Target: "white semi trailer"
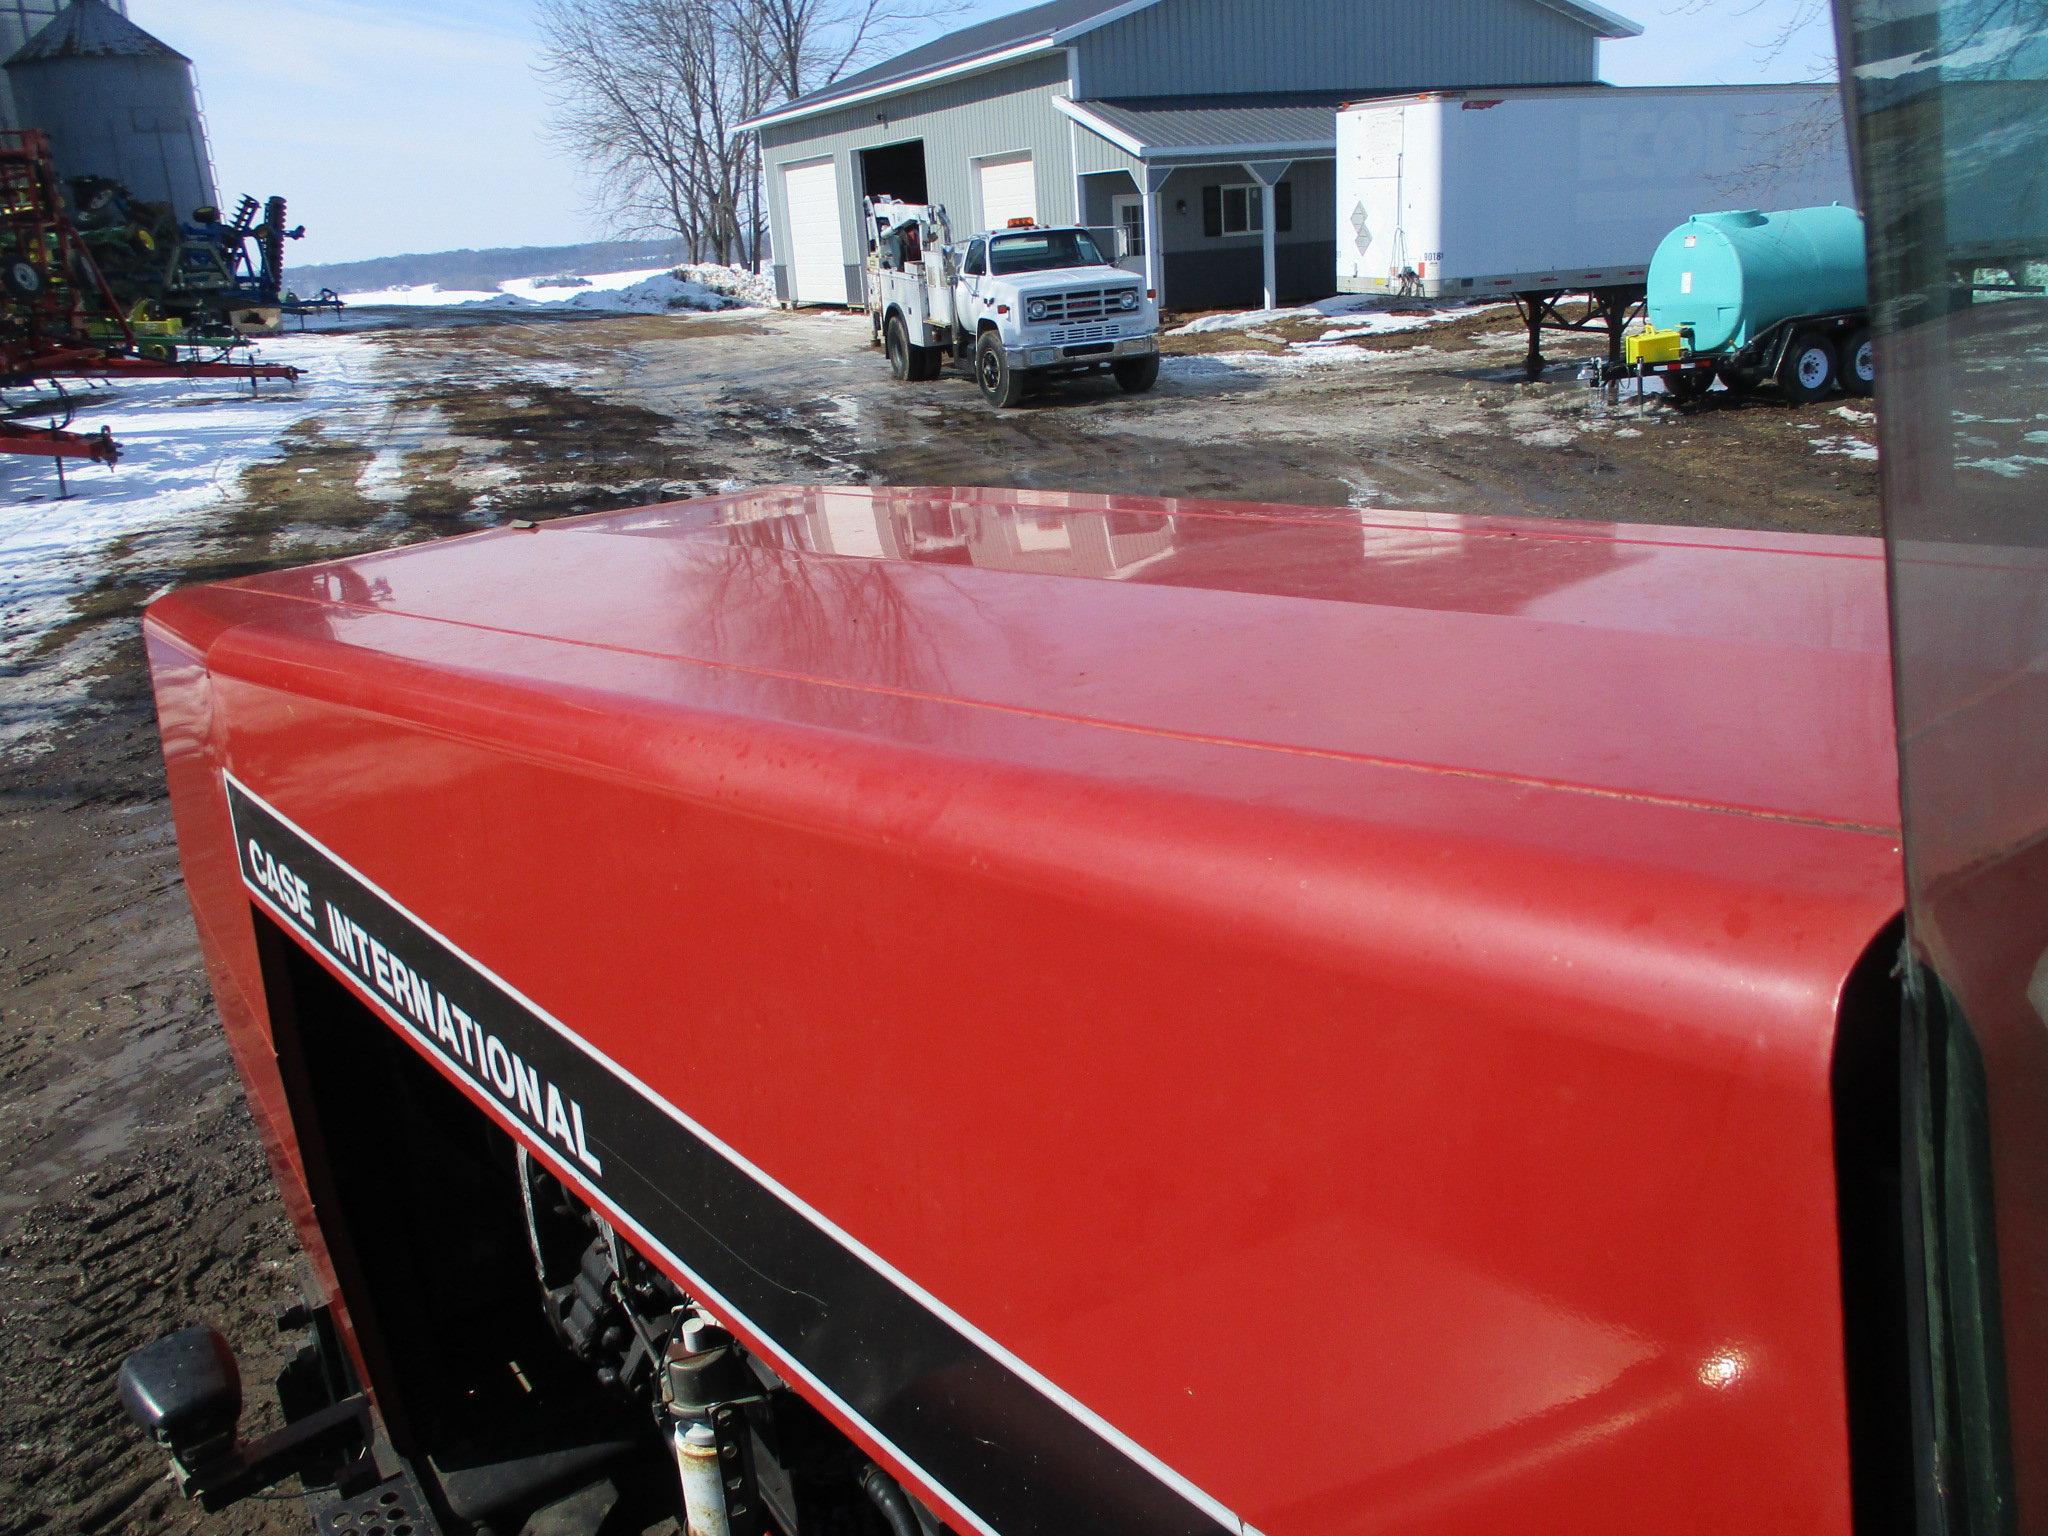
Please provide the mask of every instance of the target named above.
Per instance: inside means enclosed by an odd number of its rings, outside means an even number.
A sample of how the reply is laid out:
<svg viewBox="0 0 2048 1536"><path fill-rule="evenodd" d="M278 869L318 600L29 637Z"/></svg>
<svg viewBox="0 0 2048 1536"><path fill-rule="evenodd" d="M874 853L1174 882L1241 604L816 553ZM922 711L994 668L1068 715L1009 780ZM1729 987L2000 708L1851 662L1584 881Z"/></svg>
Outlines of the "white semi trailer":
<svg viewBox="0 0 2048 1536"><path fill-rule="evenodd" d="M1337 119L1337 283L1341 292L1517 301L1529 330L1529 376L1541 372L1540 332L1606 329L1615 362L1624 326L1642 299L1650 257L1665 234L1694 213L1725 209L1777 209L1854 202L1838 94L1834 86L1792 85L1687 87L1585 86L1443 91L1371 100L1347 106ZM1586 295L1583 308L1565 302L1567 295Z"/></svg>

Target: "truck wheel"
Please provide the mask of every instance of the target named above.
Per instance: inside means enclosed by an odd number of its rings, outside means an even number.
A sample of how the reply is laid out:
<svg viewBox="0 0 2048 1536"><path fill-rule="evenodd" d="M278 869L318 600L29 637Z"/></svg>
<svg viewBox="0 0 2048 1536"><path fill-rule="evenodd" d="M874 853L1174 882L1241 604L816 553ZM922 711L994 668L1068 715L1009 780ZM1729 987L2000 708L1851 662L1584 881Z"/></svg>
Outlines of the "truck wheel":
<svg viewBox="0 0 2048 1536"><path fill-rule="evenodd" d="M898 381L910 381L918 378L905 324L900 314L891 314L885 324L885 353L891 373Z"/></svg>
<svg viewBox="0 0 2048 1536"><path fill-rule="evenodd" d="M1149 391L1156 383L1160 370L1160 359L1156 353L1142 358L1118 361L1112 364L1112 370L1119 387L1126 393L1138 394Z"/></svg>
<svg viewBox="0 0 2048 1536"><path fill-rule="evenodd" d="M1806 404L1823 398L1836 383L1837 361L1834 348L1826 337L1816 332L1804 332L1794 338L1780 367L1778 382L1786 397L1795 404Z"/></svg>
<svg viewBox="0 0 2048 1536"><path fill-rule="evenodd" d="M1021 402L1025 391L1025 376L1008 364L996 331L990 330L982 333L976 346L976 377L984 397L996 408L1010 408Z"/></svg>
<svg viewBox="0 0 2048 1536"><path fill-rule="evenodd" d="M1874 391L1876 368L1873 336L1866 325L1852 333L1844 345L1840 381L1846 394L1859 397L1870 397Z"/></svg>

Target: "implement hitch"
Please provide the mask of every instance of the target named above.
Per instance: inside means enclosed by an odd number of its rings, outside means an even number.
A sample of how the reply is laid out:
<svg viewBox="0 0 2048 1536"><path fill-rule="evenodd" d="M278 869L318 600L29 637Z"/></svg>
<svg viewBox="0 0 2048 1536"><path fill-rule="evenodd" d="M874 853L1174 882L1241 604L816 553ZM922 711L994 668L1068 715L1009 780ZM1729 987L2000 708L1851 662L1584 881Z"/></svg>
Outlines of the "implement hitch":
<svg viewBox="0 0 2048 1536"><path fill-rule="evenodd" d="M369 1399L357 1390L305 1409L278 1430L245 1444L238 1432L243 1403L240 1371L229 1344L217 1330L200 1324L170 1333L126 1357L117 1373L116 1390L128 1417L168 1454L178 1491L207 1511L216 1511L272 1488L292 1475L300 1478L323 1531L376 1532L405 1530L406 1536L437 1536L440 1526L417 1481L403 1462L387 1472ZM303 1310L294 1315L312 1321L319 1336L321 1318Z"/></svg>

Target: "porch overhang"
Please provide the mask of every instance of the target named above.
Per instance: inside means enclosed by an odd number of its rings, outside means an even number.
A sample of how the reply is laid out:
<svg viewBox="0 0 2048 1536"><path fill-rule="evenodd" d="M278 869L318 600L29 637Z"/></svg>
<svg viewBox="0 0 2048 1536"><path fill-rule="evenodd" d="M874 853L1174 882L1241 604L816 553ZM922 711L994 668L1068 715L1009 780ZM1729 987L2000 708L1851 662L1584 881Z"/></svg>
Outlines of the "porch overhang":
<svg viewBox="0 0 2048 1536"><path fill-rule="evenodd" d="M1056 108L1080 126L1145 164L1235 163L1250 160L1335 158L1335 112L1347 96L1321 97L1155 98L1140 100L1053 100Z"/></svg>
<svg viewBox="0 0 2048 1536"><path fill-rule="evenodd" d="M1262 188L1267 202L1291 165L1303 161L1335 160L1336 113L1345 96L1150 98L1139 100L1054 100L1054 106L1070 120L1131 158L1129 170L1143 198L1147 277L1154 292L1164 302L1164 271L1158 203L1167 179L1175 169L1234 164ZM1262 295L1265 308L1277 307L1279 286L1276 220L1269 216L1260 221Z"/></svg>

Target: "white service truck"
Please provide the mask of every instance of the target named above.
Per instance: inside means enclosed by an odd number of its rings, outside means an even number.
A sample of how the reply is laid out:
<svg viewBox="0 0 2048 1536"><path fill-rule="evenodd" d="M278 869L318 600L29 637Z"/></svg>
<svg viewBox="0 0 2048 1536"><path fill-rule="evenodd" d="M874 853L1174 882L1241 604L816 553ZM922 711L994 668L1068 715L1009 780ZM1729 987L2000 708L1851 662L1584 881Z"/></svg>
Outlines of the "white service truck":
<svg viewBox="0 0 2048 1536"><path fill-rule="evenodd" d="M1855 203L1838 92L1832 84L1679 87L1584 86L1449 90L1374 99L1345 107L1337 116L1337 286L1342 292L1516 301L1529 330L1529 376L1541 371L1540 330L1606 330L1616 364L1623 327L1642 300L1649 260L1666 233L1696 213L1730 209L1779 209ZM1563 299L1586 294L1583 314Z"/></svg>
<svg viewBox="0 0 2048 1536"><path fill-rule="evenodd" d="M865 298L875 336L898 380L936 379L948 358L969 364L986 400L998 407L1014 406L1040 380L1108 371L1129 394L1150 390L1159 372L1157 307L1141 277L1113 264L1090 229L1021 223L954 242L943 207L875 199L867 203L868 256L865 268Z"/></svg>

